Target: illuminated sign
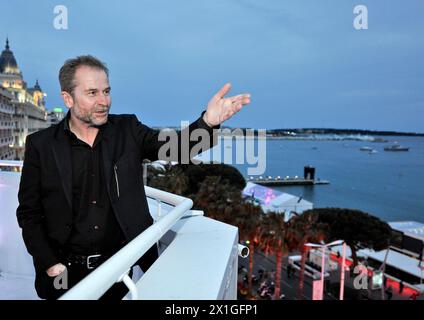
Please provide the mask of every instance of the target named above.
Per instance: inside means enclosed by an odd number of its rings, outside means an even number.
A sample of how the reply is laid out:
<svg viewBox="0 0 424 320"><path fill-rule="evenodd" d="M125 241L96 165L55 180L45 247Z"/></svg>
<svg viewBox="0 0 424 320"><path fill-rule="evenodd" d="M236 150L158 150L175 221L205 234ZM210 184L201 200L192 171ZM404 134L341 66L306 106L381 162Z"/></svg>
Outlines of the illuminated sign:
<svg viewBox="0 0 424 320"><path fill-rule="evenodd" d="M379 289L382 287L383 283L383 272L379 270L374 270L372 278L372 290Z"/></svg>

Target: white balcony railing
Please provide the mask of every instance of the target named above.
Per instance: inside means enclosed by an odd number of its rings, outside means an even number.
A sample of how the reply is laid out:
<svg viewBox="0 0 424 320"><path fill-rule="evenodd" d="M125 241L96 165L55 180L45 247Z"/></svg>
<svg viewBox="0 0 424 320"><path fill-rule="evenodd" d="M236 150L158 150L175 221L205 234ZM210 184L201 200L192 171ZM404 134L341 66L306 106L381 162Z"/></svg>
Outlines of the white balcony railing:
<svg viewBox="0 0 424 320"><path fill-rule="evenodd" d="M138 292L134 282L127 275L130 269L149 248L160 240L165 233L183 216L190 210L193 204L192 200L173 194L149 187L145 187L147 196L155 199L175 206L173 209L133 240L104 263L98 268L60 298L65 300L84 299L98 299L116 282L123 281L128 287L134 300L138 298ZM158 208L160 217L161 204L159 204Z"/></svg>

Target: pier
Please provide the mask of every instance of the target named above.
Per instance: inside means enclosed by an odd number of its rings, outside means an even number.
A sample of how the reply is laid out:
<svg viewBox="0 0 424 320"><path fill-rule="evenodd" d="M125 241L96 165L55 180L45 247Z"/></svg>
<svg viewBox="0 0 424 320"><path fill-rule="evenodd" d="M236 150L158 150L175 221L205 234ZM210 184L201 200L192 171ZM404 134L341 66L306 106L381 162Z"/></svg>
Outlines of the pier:
<svg viewBox="0 0 424 320"><path fill-rule="evenodd" d="M273 177L271 176L261 177L263 176L255 177L250 177L245 181L267 186L277 186L300 185L320 185L331 184L328 180L315 179L315 168L309 165L304 167L304 177L302 178L297 176L291 177L287 176L283 178L280 176Z"/></svg>
<svg viewBox="0 0 424 320"><path fill-rule="evenodd" d="M300 185L320 185L329 184L331 183L327 180L316 179L308 179L292 177L288 177L282 178L278 176L276 177L267 176L269 177L260 177L256 178L254 177L250 177L246 181L255 183L266 186L277 186Z"/></svg>

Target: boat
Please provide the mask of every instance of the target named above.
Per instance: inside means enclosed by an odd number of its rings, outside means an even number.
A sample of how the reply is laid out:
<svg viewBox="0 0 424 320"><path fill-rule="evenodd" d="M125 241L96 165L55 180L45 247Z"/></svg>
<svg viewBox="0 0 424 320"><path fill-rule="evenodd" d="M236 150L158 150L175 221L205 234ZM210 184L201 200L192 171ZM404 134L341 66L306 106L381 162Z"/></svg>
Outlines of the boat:
<svg viewBox="0 0 424 320"><path fill-rule="evenodd" d="M365 151L369 153L370 154L374 154L378 153L378 151L370 147L364 146L366 147L362 147L358 150L363 151Z"/></svg>
<svg viewBox="0 0 424 320"><path fill-rule="evenodd" d="M404 147L400 145L396 144L394 144L394 145L386 147L384 147L384 151L409 151L409 147Z"/></svg>

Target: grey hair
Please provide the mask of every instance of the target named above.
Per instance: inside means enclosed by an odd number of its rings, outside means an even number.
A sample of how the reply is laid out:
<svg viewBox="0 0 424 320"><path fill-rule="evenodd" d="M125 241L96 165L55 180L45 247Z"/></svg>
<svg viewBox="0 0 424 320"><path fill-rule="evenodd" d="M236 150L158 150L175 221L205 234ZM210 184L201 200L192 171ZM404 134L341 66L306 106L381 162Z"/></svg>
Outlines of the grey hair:
<svg viewBox="0 0 424 320"><path fill-rule="evenodd" d="M61 68L59 72L59 79L61 90L67 92L73 96L73 91L76 85L74 79L75 81L75 74L78 68L82 66L86 66L102 70L109 76L109 71L105 64L101 61L95 57L90 55L77 56L77 57L66 60L64 64Z"/></svg>

